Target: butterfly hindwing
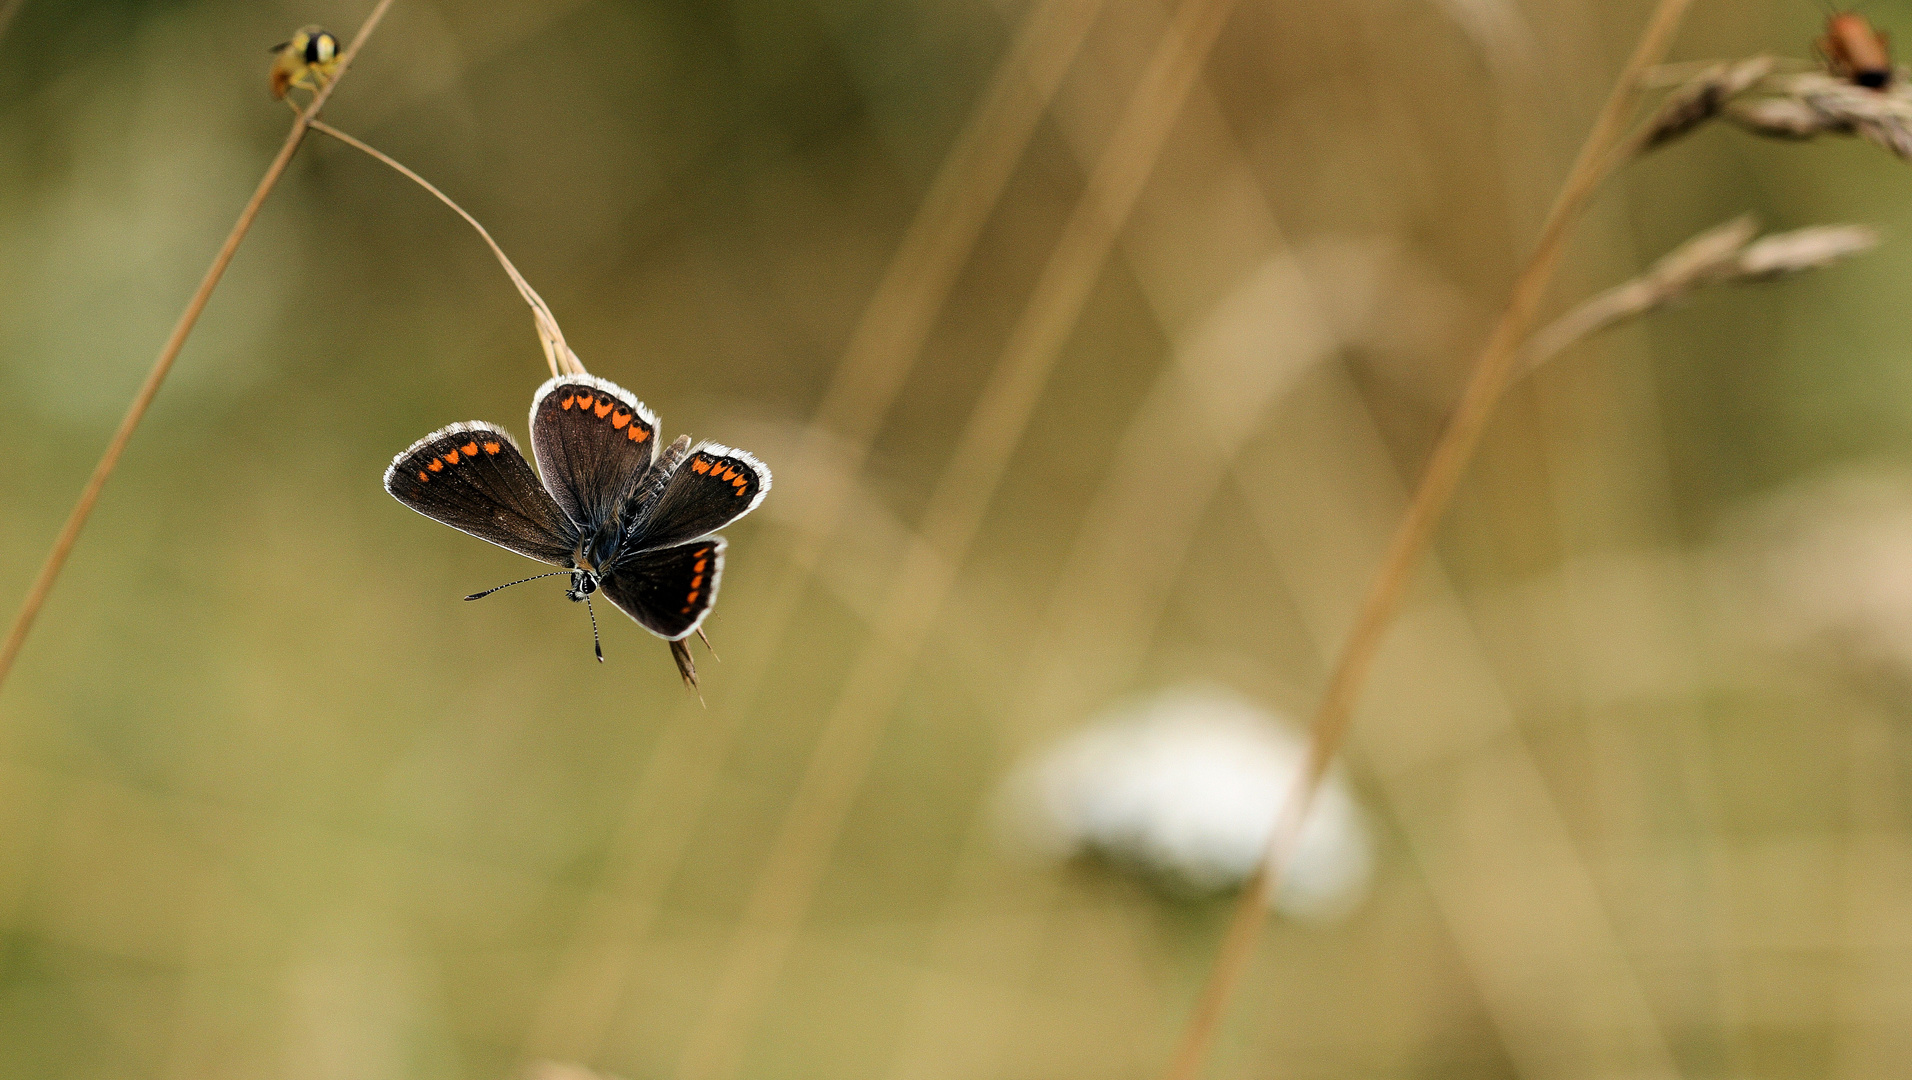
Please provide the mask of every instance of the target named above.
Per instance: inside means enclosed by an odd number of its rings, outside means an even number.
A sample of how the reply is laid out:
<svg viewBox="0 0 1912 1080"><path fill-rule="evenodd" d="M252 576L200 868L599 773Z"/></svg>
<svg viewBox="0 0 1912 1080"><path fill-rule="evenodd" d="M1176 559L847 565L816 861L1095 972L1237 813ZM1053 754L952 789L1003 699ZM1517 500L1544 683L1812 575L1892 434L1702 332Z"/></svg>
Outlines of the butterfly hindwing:
<svg viewBox="0 0 1912 1080"><path fill-rule="evenodd" d="M582 529L594 528L612 521L637 482L650 470L656 450L657 417L630 393L605 380L586 375L564 375L545 382L534 397L530 422L532 445L545 486L567 515Z"/></svg>
<svg viewBox="0 0 1912 1080"><path fill-rule="evenodd" d="M507 433L491 424L474 422L455 424L426 436L395 458L383 477L385 489L402 503L428 517L518 553L556 565L568 565L578 534Z"/></svg>
<svg viewBox="0 0 1912 1080"><path fill-rule="evenodd" d="M770 490L772 479L769 470L749 453L712 443L703 443L693 448L671 475L632 544L641 549L675 546L711 534L755 508Z"/></svg>
<svg viewBox="0 0 1912 1080"><path fill-rule="evenodd" d="M680 640L696 630L714 604L723 566L724 538L714 537L692 543L642 552L620 559L600 583L600 591L647 630L670 640Z"/></svg>

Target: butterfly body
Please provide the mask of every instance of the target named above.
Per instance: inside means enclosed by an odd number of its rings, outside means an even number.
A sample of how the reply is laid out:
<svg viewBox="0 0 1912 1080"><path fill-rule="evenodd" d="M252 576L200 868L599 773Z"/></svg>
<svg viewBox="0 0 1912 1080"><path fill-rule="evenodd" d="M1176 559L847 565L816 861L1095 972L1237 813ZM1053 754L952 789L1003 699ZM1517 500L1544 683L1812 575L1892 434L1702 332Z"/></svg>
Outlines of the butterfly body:
<svg viewBox="0 0 1912 1080"><path fill-rule="evenodd" d="M650 632L676 644L699 630L713 605L721 576L725 540L712 534L756 507L771 488L770 470L746 452L710 443L692 444L686 435L658 452L657 417L632 395L606 380L580 375L550 379L534 396L530 424L537 474L508 433L493 424L457 423L426 436L395 458L383 477L387 492L422 514L490 542L570 572L569 598L578 602L600 593ZM694 683L686 649L673 646L681 670Z"/></svg>

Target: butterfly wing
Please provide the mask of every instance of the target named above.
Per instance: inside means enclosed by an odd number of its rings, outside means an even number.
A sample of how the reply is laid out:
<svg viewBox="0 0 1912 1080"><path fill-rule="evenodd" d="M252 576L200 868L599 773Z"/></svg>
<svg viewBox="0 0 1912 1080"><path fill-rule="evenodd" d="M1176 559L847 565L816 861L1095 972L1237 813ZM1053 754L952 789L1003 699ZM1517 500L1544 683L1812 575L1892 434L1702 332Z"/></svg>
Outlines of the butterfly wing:
<svg viewBox="0 0 1912 1080"><path fill-rule="evenodd" d="M569 566L579 533L546 490L508 434L492 424L457 423L427 436L393 459L384 476L384 488L400 502L426 516L510 550L554 565Z"/></svg>
<svg viewBox="0 0 1912 1080"><path fill-rule="evenodd" d="M747 452L705 442L693 448L671 475L643 520L638 523L626 546L638 550L671 547L711 534L755 508L770 490L772 479L769 469Z"/></svg>
<svg viewBox="0 0 1912 1080"><path fill-rule="evenodd" d="M681 640L697 630L714 604L723 566L724 538L713 538L657 550L648 550L618 561L613 571L600 581L600 592L646 629L671 641Z"/></svg>
<svg viewBox="0 0 1912 1080"><path fill-rule="evenodd" d="M566 375L546 381L534 397L530 420L531 440L544 484L563 511L583 530L613 521L635 484L646 474L653 462L656 449L657 417L630 393L607 381L586 375Z"/></svg>

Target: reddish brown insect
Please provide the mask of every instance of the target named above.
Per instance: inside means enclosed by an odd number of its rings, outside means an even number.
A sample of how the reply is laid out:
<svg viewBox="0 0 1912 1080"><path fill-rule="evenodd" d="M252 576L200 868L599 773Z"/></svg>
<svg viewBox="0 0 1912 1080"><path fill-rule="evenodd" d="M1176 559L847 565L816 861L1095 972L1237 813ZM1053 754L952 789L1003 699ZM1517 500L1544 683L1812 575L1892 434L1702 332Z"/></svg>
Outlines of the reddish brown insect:
<svg viewBox="0 0 1912 1080"><path fill-rule="evenodd" d="M1864 16L1851 12L1832 14L1827 23L1825 35L1816 41L1816 47L1825 59L1832 74L1861 86L1877 90L1886 88L1893 79L1893 68L1888 51L1886 34L1875 29Z"/></svg>

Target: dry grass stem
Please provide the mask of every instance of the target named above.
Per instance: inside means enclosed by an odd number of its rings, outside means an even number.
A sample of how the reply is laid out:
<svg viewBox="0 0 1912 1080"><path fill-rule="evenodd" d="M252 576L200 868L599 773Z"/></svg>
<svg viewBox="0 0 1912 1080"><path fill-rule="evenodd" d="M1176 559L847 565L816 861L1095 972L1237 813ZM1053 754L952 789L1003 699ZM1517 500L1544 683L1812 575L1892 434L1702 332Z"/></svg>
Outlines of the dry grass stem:
<svg viewBox="0 0 1912 1080"><path fill-rule="evenodd" d="M1759 281L1831 265L1877 246L1879 233L1866 226L1842 225L1811 227L1756 239L1757 223L1750 217L1741 217L1699 235L1668 254L1642 275L1590 299L1534 334L1523 347L1519 369L1523 373L1537 368L1580 341L1619 322L1649 314L1709 285Z"/></svg>
<svg viewBox="0 0 1912 1080"><path fill-rule="evenodd" d="M1507 1063L1498 1071L1523 1080L1583 1080L1592 1061L1622 1061L1634 1080L1674 1080L1680 1073L1633 950L1600 886L1602 853L1586 851L1587 837L1569 825L1573 811L1547 777L1543 757L1522 733L1520 711L1485 636L1493 616L1465 603L1443 565L1432 560L1418 572L1413 610L1399 621L1363 695L1369 705L1348 738L1359 745L1367 785L1433 899L1444 934L1466 970L1468 987L1449 990L1475 999ZM1312 404L1285 417L1253 454L1237 459L1232 497L1241 500L1294 605L1293 612L1327 655L1343 640L1371 565L1379 558L1410 495L1371 402L1348 372L1335 372ZM1258 1002L1292 974L1263 965L1249 978ZM1253 1022L1255 1042L1296 1023L1263 1011ZM1247 1022L1229 1041L1251 1039Z"/></svg>
<svg viewBox="0 0 1912 1080"><path fill-rule="evenodd" d="M27 595L0 650L0 685L4 684L32 626L117 463L157 393L268 195L280 180L307 131L394 0L379 0L341 57L333 77L317 90L309 107L296 117L285 139L189 301L88 480Z"/></svg>
<svg viewBox="0 0 1912 1080"><path fill-rule="evenodd" d="M1721 115L1727 104L1771 74L1778 62L1774 57L1759 56L1735 62L1716 63L1693 75L1667 96L1657 111L1643 126L1638 136L1640 152L1649 151L1683 136L1709 120Z"/></svg>
<svg viewBox="0 0 1912 1080"><path fill-rule="evenodd" d="M957 278L1045 112L1104 6L1104 0L1044 0L1026 18L946 157L871 299L866 306L798 451L792 474L825 477L813 498L797 503L790 563L757 620L756 662L739 666L746 679L738 698L753 703L842 516L863 463ZM591 1058L598 1053L623 990L628 963L649 925L660 892L682 858L733 740L734 726L698 716L682 722L653 753L623 813L612 845L614 873L579 922L527 1039L527 1053Z"/></svg>
<svg viewBox="0 0 1912 1080"><path fill-rule="evenodd" d="M913 545L889 591L882 616L832 708L771 852L748 900L705 1017L695 1029L676 1073L681 1080L718 1080L733 1075L741 1059L743 1039L787 957L850 806L865 777L883 728L949 591L1063 345L1074 326L1233 5L1231 0L1186 0L1176 10L1067 222L924 514L920 541Z"/></svg>
<svg viewBox="0 0 1912 1080"><path fill-rule="evenodd" d="M1748 246L1741 254L1727 280L1760 280L1830 266L1875 247L1881 240L1878 230L1868 226L1846 224L1808 227L1766 237Z"/></svg>
<svg viewBox="0 0 1912 1080"><path fill-rule="evenodd" d="M1313 722L1309 759L1274 829L1262 868L1239 896L1214 967L1166 1076L1173 1080L1196 1080L1228 1006L1251 958L1285 858L1292 851L1312 799L1344 737L1357 696L1443 511L1451 498L1502 394L1517 373L1521 347L1564 251L1567 234L1613 165L1640 78L1662 59L1691 0L1660 0L1628 63L1619 76L1543 226L1534 253L1515 282L1507 308L1481 352L1457 409L1434 449L1405 518L1397 530L1344 647L1337 656Z"/></svg>
<svg viewBox="0 0 1912 1080"><path fill-rule="evenodd" d="M1822 134L1853 134L1883 147L1902 159L1912 160L1912 85L1903 77L1884 90L1869 89L1821 72L1807 72L1767 81L1772 95L1732 104L1723 114L1748 131L1773 137L1803 139Z"/></svg>
<svg viewBox="0 0 1912 1080"><path fill-rule="evenodd" d="M555 318L548 306L524 278L481 223L434 185L406 166L366 143L336 128L314 119L309 126L361 151L392 168L424 189L465 220L487 244L533 312L534 322L552 375L588 373L581 361L569 347Z"/></svg>
<svg viewBox="0 0 1912 1080"><path fill-rule="evenodd" d="M1727 116L1737 124L1758 134L1785 139L1808 139L1820 134L1831 132L1852 134L1850 127L1832 125L1822 114L1805 102L1789 98L1774 97L1735 103L1727 110Z"/></svg>

